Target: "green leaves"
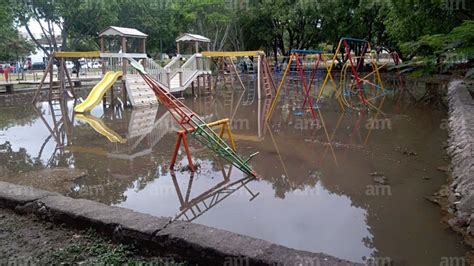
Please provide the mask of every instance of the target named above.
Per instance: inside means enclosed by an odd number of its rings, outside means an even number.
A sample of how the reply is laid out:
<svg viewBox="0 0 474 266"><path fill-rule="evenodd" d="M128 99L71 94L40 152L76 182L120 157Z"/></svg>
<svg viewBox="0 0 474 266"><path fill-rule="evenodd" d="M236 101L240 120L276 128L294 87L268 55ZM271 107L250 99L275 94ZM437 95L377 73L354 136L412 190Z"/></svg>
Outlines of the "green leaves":
<svg viewBox="0 0 474 266"><path fill-rule="evenodd" d="M465 22L448 33L444 34L440 34L426 35L419 37L416 41L403 43L401 45L402 52L410 57L418 57L411 61L412 65L416 62L421 67L425 68L424 73L436 72L436 68L431 67L437 63L439 69L446 71L457 64L463 64L473 60L474 58L474 21L465 21Z"/></svg>
<svg viewBox="0 0 474 266"><path fill-rule="evenodd" d="M14 15L14 11L12 7L8 5L0 5L0 25L2 25L0 28L0 61L13 61L26 55L35 49L32 44L20 35L16 28Z"/></svg>

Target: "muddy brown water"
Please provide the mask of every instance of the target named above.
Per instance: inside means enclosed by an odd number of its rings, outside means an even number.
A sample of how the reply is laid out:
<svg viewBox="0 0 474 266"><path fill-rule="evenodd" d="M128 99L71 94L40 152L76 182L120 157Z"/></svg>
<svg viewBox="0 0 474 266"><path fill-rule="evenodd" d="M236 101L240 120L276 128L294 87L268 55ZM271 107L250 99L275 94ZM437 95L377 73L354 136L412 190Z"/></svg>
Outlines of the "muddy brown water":
<svg viewBox="0 0 474 266"><path fill-rule="evenodd" d="M184 170L187 163L185 154L181 150L175 172L169 172L169 161L175 144L177 125L163 106L130 110L96 107L86 119L96 128L72 114L73 101L61 106L51 106L47 103L0 108L0 180L53 190L72 197L89 199L158 216L168 216L174 219L191 221L263 239L297 249L319 252L358 262L393 262L397 265L437 265L450 258L462 258L467 250L461 239L441 222L442 214L437 206L425 199L446 183L446 174L436 169L449 163L443 148L448 136L445 127L446 112L433 107L415 106L404 97L399 103L397 94L387 95L381 108L383 112L369 111L341 112L332 99L323 100L316 112L316 119L302 108L301 92L284 92L270 124L262 123L270 101L258 101L254 87L247 84L247 91L222 89L214 96L187 97L186 103L208 122L230 117L239 153L246 157L258 150L260 154L249 162L259 175L257 180L246 177L242 172L221 160L194 140L190 140L191 153L200 170L193 174ZM45 175L48 168L59 170L61 174ZM65 173L64 168L75 168L71 175Z"/></svg>

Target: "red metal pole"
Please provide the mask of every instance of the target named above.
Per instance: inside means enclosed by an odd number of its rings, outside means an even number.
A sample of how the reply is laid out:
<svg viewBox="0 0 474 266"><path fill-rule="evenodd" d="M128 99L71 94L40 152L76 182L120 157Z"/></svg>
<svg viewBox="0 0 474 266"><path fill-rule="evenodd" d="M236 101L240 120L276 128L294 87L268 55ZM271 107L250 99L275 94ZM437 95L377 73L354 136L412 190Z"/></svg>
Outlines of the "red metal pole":
<svg viewBox="0 0 474 266"><path fill-rule="evenodd" d="M317 69L319 68L319 64L321 59L321 54L319 54L319 57L317 59L316 65L314 70L313 71L311 75L311 81L310 79L309 89L311 89L313 81L314 81L316 74ZM306 104L307 98L305 97L303 105L303 109L305 105ZM316 88L315 89L316 91Z"/></svg>
<svg viewBox="0 0 474 266"><path fill-rule="evenodd" d="M182 134L180 130L177 134L178 136L175 146L175 147L172 158L170 165L170 169L173 169L177 158L177 156L180 146L182 138Z"/></svg>
<svg viewBox="0 0 474 266"><path fill-rule="evenodd" d="M356 69L353 62L349 47L347 43L347 40L344 40L344 42L346 53L348 57L348 59L351 65L351 69L355 79L356 79L357 84L357 88L359 92L359 97L362 102L366 105L367 105L367 102L363 94L363 92L361 86L361 82Z"/></svg>
<svg viewBox="0 0 474 266"><path fill-rule="evenodd" d="M184 132L182 132L182 139L183 145L185 149L186 155L187 157L190 170L193 172L195 171L195 168L193 164L191 156L187 142L186 137L186 133Z"/></svg>
<svg viewBox="0 0 474 266"><path fill-rule="evenodd" d="M299 71L301 79L302 79L303 87L306 93L305 100L308 99L308 100L310 107L311 112L314 119L317 119L317 116L315 112L314 111L310 95L310 92L308 88L307 87L306 80L304 76L303 69L299 61L299 58L297 54L295 54L296 64L297 62L297 67Z"/></svg>

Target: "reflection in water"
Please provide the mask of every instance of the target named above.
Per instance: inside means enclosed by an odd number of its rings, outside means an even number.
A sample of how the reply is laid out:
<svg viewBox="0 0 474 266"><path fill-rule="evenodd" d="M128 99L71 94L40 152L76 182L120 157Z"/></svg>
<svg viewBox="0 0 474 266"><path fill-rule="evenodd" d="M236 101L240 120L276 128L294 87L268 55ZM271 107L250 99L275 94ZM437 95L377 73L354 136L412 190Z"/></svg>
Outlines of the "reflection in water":
<svg viewBox="0 0 474 266"><path fill-rule="evenodd" d="M179 220L183 219L190 222L194 220L209 210L240 189L244 188L251 196L250 201L256 198L261 193L255 193L246 185L256 179L254 177L248 176L231 182L230 177L231 171L233 166L231 165L227 173L223 166L222 170L223 176L223 181L220 182L206 191L191 199L190 198L194 177L194 172L191 171L185 195L184 198L176 176L173 170L170 172L177 195L181 205L179 209L180 212L175 216L174 220Z"/></svg>
<svg viewBox="0 0 474 266"><path fill-rule="evenodd" d="M222 162L211 152L194 141L190 143L194 161L201 166L194 175L186 171L169 172L169 160L175 143L178 126L165 108L159 107L129 110L95 108L92 112L95 128L75 117L72 111L73 101L57 105L42 103L23 112L26 118L15 118L16 124L9 121L0 133L0 179L12 182L29 176L38 178L49 168L72 168L89 174L62 180L69 186L51 186L51 190L68 188L60 192L73 197L85 198L146 213L199 223L268 240L294 248L327 253L347 259L362 262L364 257L390 257L400 264L421 265L439 264L439 257L462 256L465 250L454 235L444 230L438 209L422 199L440 187L446 177L435 168L446 163L442 147L447 135L438 127L444 113L431 109L413 108L406 93L379 97L377 106L381 111L340 113L328 94L318 105L317 120L300 108L304 99L301 86L293 81L293 90L285 90L270 124L264 124L264 118L269 106L269 100L256 100L255 88L245 83L246 91L220 88L217 95L208 95L186 100L186 104L202 117L211 121L230 117L239 153L245 156L256 150L261 152L250 164L263 177L257 180L245 177L241 172ZM376 184L371 174L380 171L387 177L391 194L375 196L366 194L367 189ZM186 164L185 154L179 153L177 169ZM17 109L1 108L3 114L18 113ZM409 157L402 152L407 149L416 151L417 156ZM110 142L112 136L119 137L126 141ZM390 126L381 127L381 121L390 121ZM431 178L428 182L423 177Z"/></svg>

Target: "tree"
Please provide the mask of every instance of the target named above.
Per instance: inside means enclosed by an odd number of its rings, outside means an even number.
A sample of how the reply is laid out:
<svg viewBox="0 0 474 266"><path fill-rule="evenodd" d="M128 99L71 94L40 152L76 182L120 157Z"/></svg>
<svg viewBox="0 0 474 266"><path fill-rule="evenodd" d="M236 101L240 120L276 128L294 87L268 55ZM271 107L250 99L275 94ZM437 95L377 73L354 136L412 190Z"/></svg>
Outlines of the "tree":
<svg viewBox="0 0 474 266"><path fill-rule="evenodd" d="M323 16L318 2L304 2L296 0L287 0L283 1L271 0L262 0L249 9L248 15L243 14L242 25L243 31L245 35L246 45L247 49L267 49L272 51L274 55L283 54L287 55L291 49L309 49L319 44L322 40L322 29L321 24Z"/></svg>
<svg viewBox="0 0 474 266"><path fill-rule="evenodd" d="M43 50L46 55L49 55L51 51L66 50L74 50L80 42L90 36L96 36L99 31L117 20L116 13L118 5L115 1L93 1L71 0L19 0L15 6L15 14L18 21L24 27L36 46ZM39 25L42 32L41 37L35 36L31 30L29 24L30 22L34 22ZM47 46L40 43L39 38L46 40ZM59 28L59 33L55 28ZM57 40L61 40L60 45Z"/></svg>
<svg viewBox="0 0 474 266"><path fill-rule="evenodd" d="M175 21L175 15L173 10L171 4L166 1L158 1L138 0L134 1L123 1L120 6L118 26L137 28L148 35L147 42L147 51L155 57L159 53L173 53L175 50L175 39L178 34Z"/></svg>
<svg viewBox="0 0 474 266"><path fill-rule="evenodd" d="M231 9L225 0L209 0L205 1L195 0L177 0L173 5L174 14L178 32L181 33L189 32L203 35L211 39L211 50L223 50L228 40L231 23Z"/></svg>
<svg viewBox="0 0 474 266"><path fill-rule="evenodd" d="M0 61L6 61L17 60L25 56L35 49L34 48L33 45L22 36L18 32L15 27L13 9L8 5L0 5L0 25L3 25L0 29Z"/></svg>
<svg viewBox="0 0 474 266"><path fill-rule="evenodd" d="M470 20L465 22L448 33L446 34L440 34L426 35L419 37L416 41L403 43L401 46L402 52L408 56L415 59L408 63L409 66L417 65L421 67L418 72L421 73L427 73L434 72L437 68L440 71L446 71L454 65L463 64L471 65L471 68L474 61L474 21Z"/></svg>
<svg viewBox="0 0 474 266"><path fill-rule="evenodd" d="M416 41L420 37L424 35L441 34L447 33L451 29L458 23L451 11L443 6L443 0L422 0L416 1L392 0L389 4L389 11L385 23L390 41L398 47L403 43ZM403 59L409 59L414 56L401 53ZM442 18L444 22L440 23L440 18Z"/></svg>

